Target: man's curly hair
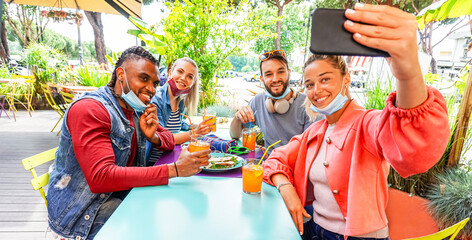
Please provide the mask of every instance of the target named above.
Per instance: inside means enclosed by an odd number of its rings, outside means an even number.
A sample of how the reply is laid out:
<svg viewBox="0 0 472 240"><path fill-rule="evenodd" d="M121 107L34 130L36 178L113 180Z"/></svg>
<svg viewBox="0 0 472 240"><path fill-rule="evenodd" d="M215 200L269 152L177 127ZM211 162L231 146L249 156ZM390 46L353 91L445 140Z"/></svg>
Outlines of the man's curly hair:
<svg viewBox="0 0 472 240"><path fill-rule="evenodd" d="M125 50L121 55L116 63L115 67L113 71L111 79L107 85L112 92L114 96L119 98L122 96L117 95L114 90L115 85L117 80L117 77L116 70L122 66L124 62L130 59L136 60L141 59L149 60L159 68L159 63L157 59L148 51L142 47L140 46L134 46Z"/></svg>

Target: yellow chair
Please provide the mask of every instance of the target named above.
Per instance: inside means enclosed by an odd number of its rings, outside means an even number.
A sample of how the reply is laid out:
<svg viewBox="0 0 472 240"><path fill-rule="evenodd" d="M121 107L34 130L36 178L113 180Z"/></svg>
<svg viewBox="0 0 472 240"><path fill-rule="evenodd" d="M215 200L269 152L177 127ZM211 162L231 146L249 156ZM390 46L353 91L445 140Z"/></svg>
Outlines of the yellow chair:
<svg viewBox="0 0 472 240"><path fill-rule="evenodd" d="M60 117L51 131L52 132L63 118L64 114L64 111L61 106L57 104L54 98L50 88L47 84L40 84L45 96L47 101L52 108L58 113Z"/></svg>
<svg viewBox="0 0 472 240"><path fill-rule="evenodd" d="M467 218L454 225L436 233L416 238L410 238L405 240L441 240L446 238L450 236L449 240L454 240L457 235L460 231L466 224L468 222L469 218Z"/></svg>
<svg viewBox="0 0 472 240"><path fill-rule="evenodd" d="M60 99L61 103L62 104L58 104L59 107L63 113L63 115L74 100L74 95L70 93L65 92L61 90L58 87L59 94L60 94L62 98ZM59 130L57 134L58 135L60 134L61 130Z"/></svg>
<svg viewBox="0 0 472 240"><path fill-rule="evenodd" d="M38 177L34 168L42 164L46 163L55 159L55 155L57 148L54 148L38 154L27 158L22 160L22 163L25 169L26 170L30 170L32 174L33 178L31 181L34 190L39 190L45 202L45 203L47 207L47 201L45 191L44 193L43 187L48 184L49 178L49 173L46 173Z"/></svg>
<svg viewBox="0 0 472 240"><path fill-rule="evenodd" d="M35 82L35 77L31 76L13 75L13 79L9 97L10 110L15 111L17 111L16 106L15 108L14 102L15 100L24 106L31 118L32 115L31 112L35 113L34 112L34 110L32 106L32 99L33 95L31 89ZM17 94L14 84L19 85L25 84L27 88L27 93L25 94ZM15 98L17 96L22 96L20 95L24 95L26 99L26 102L22 102Z"/></svg>
<svg viewBox="0 0 472 240"><path fill-rule="evenodd" d="M27 76L17 75L13 75L13 78L16 79L22 79L27 86L27 91L28 91L26 95L27 110L30 116L31 116L30 109L34 114L34 110L32 106L32 102L33 94L31 88L33 85L34 87L35 80L35 76L33 75Z"/></svg>
<svg viewBox="0 0 472 240"><path fill-rule="evenodd" d="M59 92L63 99L65 104L64 105L65 109L67 109L74 100L74 95L70 93L64 92L66 91L59 90Z"/></svg>

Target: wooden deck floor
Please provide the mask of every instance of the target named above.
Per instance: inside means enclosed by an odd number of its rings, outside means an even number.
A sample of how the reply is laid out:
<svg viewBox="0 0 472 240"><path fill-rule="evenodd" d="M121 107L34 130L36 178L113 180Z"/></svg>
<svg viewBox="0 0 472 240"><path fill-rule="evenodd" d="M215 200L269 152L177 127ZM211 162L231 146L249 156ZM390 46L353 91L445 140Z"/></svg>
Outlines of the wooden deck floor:
<svg viewBox="0 0 472 240"><path fill-rule="evenodd" d="M0 239L45 239L45 231L47 228L47 211L45 203L38 191L34 191L30 183L32 177L30 171L25 171L20 161L25 158L58 146L58 138L55 133L47 132L13 132L9 129L10 132L4 132L0 130ZM44 164L36 169L38 174L42 174L47 171L49 164ZM49 234L47 239L51 239L51 235Z"/></svg>

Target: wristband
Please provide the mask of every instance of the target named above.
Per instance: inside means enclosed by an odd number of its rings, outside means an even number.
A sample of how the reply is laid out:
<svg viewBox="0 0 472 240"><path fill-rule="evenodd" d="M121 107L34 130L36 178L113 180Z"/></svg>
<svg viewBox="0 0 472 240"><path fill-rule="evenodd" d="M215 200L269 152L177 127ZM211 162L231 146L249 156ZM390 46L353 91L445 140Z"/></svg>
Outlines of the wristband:
<svg viewBox="0 0 472 240"><path fill-rule="evenodd" d="M282 183L277 186L276 188L280 193L280 188L285 185L290 185L288 184L293 185L289 182L285 182L287 183Z"/></svg>
<svg viewBox="0 0 472 240"><path fill-rule="evenodd" d="M179 177L178 170L176 164L176 162L174 162L175 172L176 170L176 176Z"/></svg>

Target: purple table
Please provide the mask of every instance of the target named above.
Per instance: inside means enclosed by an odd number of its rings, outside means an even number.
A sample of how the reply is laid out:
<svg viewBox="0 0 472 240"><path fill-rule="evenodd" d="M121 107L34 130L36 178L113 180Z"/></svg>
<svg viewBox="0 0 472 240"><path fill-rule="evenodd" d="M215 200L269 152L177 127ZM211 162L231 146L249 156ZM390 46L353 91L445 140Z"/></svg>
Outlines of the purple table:
<svg viewBox="0 0 472 240"><path fill-rule="evenodd" d="M200 176L223 177L241 178L242 176L242 171L241 167L236 169L228 170L229 171L213 172L207 172L204 170L196 175ZM155 164L156 167L156 165L167 164L175 162L178 158L180 154L181 150L181 146L179 145L175 145L174 150L168 152L164 152L159 159ZM244 159L249 158L258 158L262 157L263 153L263 151L258 148L256 148L256 150L247 154L243 155L238 155Z"/></svg>

